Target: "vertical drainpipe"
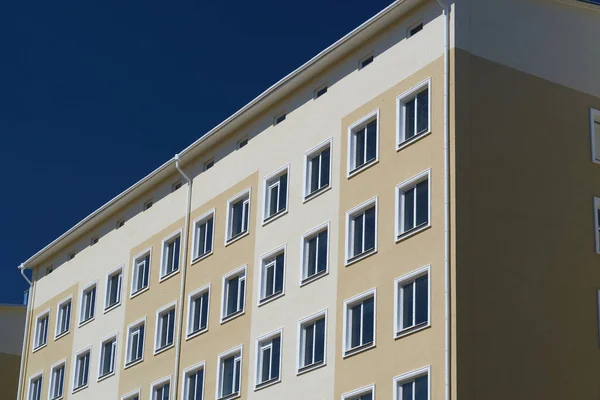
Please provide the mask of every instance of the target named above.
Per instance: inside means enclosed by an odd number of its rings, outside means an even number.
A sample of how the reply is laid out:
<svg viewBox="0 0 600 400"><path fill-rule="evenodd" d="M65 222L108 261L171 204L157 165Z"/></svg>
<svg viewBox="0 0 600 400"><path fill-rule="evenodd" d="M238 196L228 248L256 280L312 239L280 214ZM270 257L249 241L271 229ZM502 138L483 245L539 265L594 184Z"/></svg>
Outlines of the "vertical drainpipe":
<svg viewBox="0 0 600 400"><path fill-rule="evenodd" d="M24 368L26 364L25 360L28 353L27 353L29 334L28 334L33 304L33 294L35 287L30 279L25 275L24 270L24 262L18 268L20 272L24 279L28 282L29 286L27 304L24 330L23 337L22 350L20 364L19 379L18 384L17 395L16 399L18 400L22 398L21 392L24 388L23 382L24 376Z"/></svg>
<svg viewBox="0 0 600 400"><path fill-rule="evenodd" d="M176 168L183 178L187 183L187 195L185 217L185 222L182 240L183 243L182 250L183 255L181 269L181 282L178 309L177 326L175 338L175 360L173 380L173 399L177 399L178 397L179 369L181 349L181 344L183 320L184 299L186 276L188 247L189 225L189 220L191 208L192 185L192 181L179 166L179 154L176 154L174 158Z"/></svg>

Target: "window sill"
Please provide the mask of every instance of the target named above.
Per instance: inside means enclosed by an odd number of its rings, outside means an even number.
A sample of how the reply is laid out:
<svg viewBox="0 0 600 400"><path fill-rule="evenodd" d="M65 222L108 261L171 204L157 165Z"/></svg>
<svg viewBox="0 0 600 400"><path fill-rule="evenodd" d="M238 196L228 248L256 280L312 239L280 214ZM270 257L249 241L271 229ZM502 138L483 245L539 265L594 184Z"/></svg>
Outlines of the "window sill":
<svg viewBox="0 0 600 400"><path fill-rule="evenodd" d="M394 337L395 340L404 337L408 336L412 334L426 329L430 327L431 325L429 321L407 328L406 328L397 332L395 332Z"/></svg>
<svg viewBox="0 0 600 400"><path fill-rule="evenodd" d="M34 353L46 347L47 346L47 342L45 343L40 345L32 349L32 353Z"/></svg>
<svg viewBox="0 0 600 400"><path fill-rule="evenodd" d="M411 229L397 236L395 242L398 243L407 239L417 234L430 228L431 226L430 222L426 225L422 225Z"/></svg>
<svg viewBox="0 0 600 400"><path fill-rule="evenodd" d="M149 290L149 285L145 287L136 291L136 292L130 294L130 299L132 299L136 297Z"/></svg>
<svg viewBox="0 0 600 400"><path fill-rule="evenodd" d="M176 270L171 272L159 278L159 283L161 283L167 280L168 280L174 276L175 276L180 273L180 269L178 269Z"/></svg>
<svg viewBox="0 0 600 400"><path fill-rule="evenodd" d="M245 309L238 311L227 316L221 318L221 324L223 324L232 320L236 319L236 318L245 314Z"/></svg>
<svg viewBox="0 0 600 400"><path fill-rule="evenodd" d="M428 129L428 130L422 133L420 133L414 136L407 140L397 143L397 151L399 151L419 141L423 138L431 134L431 129Z"/></svg>
<svg viewBox="0 0 600 400"><path fill-rule="evenodd" d="M104 310L104 314L105 314L111 311L120 306L121 302L119 302L105 308Z"/></svg>
<svg viewBox="0 0 600 400"><path fill-rule="evenodd" d="M201 335L206 332L208 332L208 327L204 328L186 335L186 340L190 340L196 337Z"/></svg>
<svg viewBox="0 0 600 400"><path fill-rule="evenodd" d="M92 317L88 319L80 322L79 321L78 328L80 328L90 323L95 320L95 317Z"/></svg>
<svg viewBox="0 0 600 400"><path fill-rule="evenodd" d="M286 207L286 209L279 211L276 213L268 217L263 219L262 225L263 227L278 219L282 217L288 213L288 209Z"/></svg>
<svg viewBox="0 0 600 400"><path fill-rule="evenodd" d="M323 271L312 275L311 276L304 279L300 282L300 287L301 287L305 286L322 278L328 275L329 273L328 269L327 269Z"/></svg>
<svg viewBox="0 0 600 400"><path fill-rule="evenodd" d="M213 254L213 253L212 249L211 251L204 254L198 256L192 260L191 265L193 265L207 258Z"/></svg>
<svg viewBox="0 0 600 400"><path fill-rule="evenodd" d="M85 385L77 387L72 390L72 394L74 394L83 390L87 388L88 386L88 384L85 384Z"/></svg>
<svg viewBox="0 0 600 400"><path fill-rule="evenodd" d="M269 387L281 382L281 378L279 377L277 377L255 385L254 390L254 391L258 391Z"/></svg>
<svg viewBox="0 0 600 400"><path fill-rule="evenodd" d="M298 369L297 371L297 375L301 375L315 370L327 366L326 362L322 361L323 362L318 362L304 366Z"/></svg>
<svg viewBox="0 0 600 400"><path fill-rule="evenodd" d="M226 247L249 235L249 231L247 230L243 232L238 234L237 235L226 240L225 244L225 248Z"/></svg>
<svg viewBox="0 0 600 400"><path fill-rule="evenodd" d="M352 349L346 350L344 353L343 357L344 359L369 350L376 347L375 342L372 342L365 344Z"/></svg>
<svg viewBox="0 0 600 400"><path fill-rule="evenodd" d="M155 347L154 352L154 354L155 356L165 352L170 349L174 347L174 343L172 343L170 344L165 346L157 349Z"/></svg>
<svg viewBox="0 0 600 400"><path fill-rule="evenodd" d="M264 306L265 305L285 295L285 293L282 289L282 291L275 293L269 296L259 300L258 307Z"/></svg>
<svg viewBox="0 0 600 400"><path fill-rule="evenodd" d="M68 330L63 332L62 332L56 335L55 334L54 340L56 341L69 334L70 332L70 330Z"/></svg>
<svg viewBox="0 0 600 400"><path fill-rule="evenodd" d="M348 172L347 177L349 179L357 175L363 171L366 170L375 165L379 163L378 158L376 158Z"/></svg>
<svg viewBox="0 0 600 400"><path fill-rule="evenodd" d="M124 365L124 369L127 369L143 362L143 357L139 358L141 359L134 360L129 362Z"/></svg>
<svg viewBox="0 0 600 400"><path fill-rule="evenodd" d="M330 184L328 185L323 187L311 193L306 195L303 200L303 203L306 203L311 200L332 189Z"/></svg>
<svg viewBox="0 0 600 400"><path fill-rule="evenodd" d="M372 255L377 253L377 248L373 248L373 249L365 251L346 260L345 265L348 266L366 258Z"/></svg>
<svg viewBox="0 0 600 400"><path fill-rule="evenodd" d="M235 392L237 393L232 393L232 394L216 398L218 399L216 400L230 400L235 399L241 397L241 393L239 392Z"/></svg>
<svg viewBox="0 0 600 400"><path fill-rule="evenodd" d="M97 382L100 382L105 380L115 375L115 372L113 371L111 372L106 374L98 377Z"/></svg>

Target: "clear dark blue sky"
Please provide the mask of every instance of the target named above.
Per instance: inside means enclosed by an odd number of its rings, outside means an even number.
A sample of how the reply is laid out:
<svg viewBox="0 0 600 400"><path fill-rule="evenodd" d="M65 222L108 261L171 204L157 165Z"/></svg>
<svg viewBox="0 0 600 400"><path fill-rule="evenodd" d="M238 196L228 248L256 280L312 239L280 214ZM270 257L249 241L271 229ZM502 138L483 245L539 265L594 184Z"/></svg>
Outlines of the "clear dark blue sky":
<svg viewBox="0 0 600 400"><path fill-rule="evenodd" d="M243 1L143 0L72 0L3 1L0 7L0 170L3 176L0 197L0 303L20 303L26 286L15 267L93 211L188 145L288 73L389 4L392 0L309 0L289 3L271 0L255 2Z"/></svg>

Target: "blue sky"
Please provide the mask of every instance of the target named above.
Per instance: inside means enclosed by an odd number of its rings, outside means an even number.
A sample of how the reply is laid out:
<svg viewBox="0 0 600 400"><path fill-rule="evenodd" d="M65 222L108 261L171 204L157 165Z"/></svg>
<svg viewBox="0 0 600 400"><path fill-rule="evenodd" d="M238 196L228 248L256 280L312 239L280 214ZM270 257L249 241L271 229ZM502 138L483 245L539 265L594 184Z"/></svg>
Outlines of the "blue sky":
<svg viewBox="0 0 600 400"><path fill-rule="evenodd" d="M79 221L188 145L288 73L389 4L390 0L357 1L309 0L291 3L270 0L255 2L126 0L68 0L53 2L35 0L7 2L0 4L0 139L0 166L4 179L0 201L0 247L2 275L0 282L0 303L20 303L27 286L15 267Z"/></svg>

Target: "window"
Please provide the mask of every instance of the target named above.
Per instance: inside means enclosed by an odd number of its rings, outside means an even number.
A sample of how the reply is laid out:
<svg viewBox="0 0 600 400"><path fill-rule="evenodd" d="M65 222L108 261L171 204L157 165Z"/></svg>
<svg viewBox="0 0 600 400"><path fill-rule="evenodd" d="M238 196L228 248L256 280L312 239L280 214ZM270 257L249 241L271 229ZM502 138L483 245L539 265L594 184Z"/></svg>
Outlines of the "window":
<svg viewBox="0 0 600 400"><path fill-rule="evenodd" d="M282 122L286 119L286 114L285 112L275 117L274 121L274 125L276 125Z"/></svg>
<svg viewBox="0 0 600 400"><path fill-rule="evenodd" d="M430 189L429 178L430 172L428 170L398 185L397 188L396 206L397 210L396 237L400 238L406 235L414 232L421 228L429 226L430 222Z"/></svg>
<svg viewBox="0 0 600 400"><path fill-rule="evenodd" d="M206 161L204 164L204 169L205 171L213 167L215 162L214 163L214 159L213 159Z"/></svg>
<svg viewBox="0 0 600 400"><path fill-rule="evenodd" d="M400 376L394 378L394 400L429 400L429 367L428 367Z"/></svg>
<svg viewBox="0 0 600 400"><path fill-rule="evenodd" d="M373 62L374 58L373 54L368 56L360 60L359 65L359 69L361 69L367 66Z"/></svg>
<svg viewBox="0 0 600 400"><path fill-rule="evenodd" d="M142 254L135 257L133 263L133 271L132 282L131 295L134 295L145 289L149 287L149 281L151 261L151 249L146 249Z"/></svg>
<svg viewBox="0 0 600 400"><path fill-rule="evenodd" d="M98 243L99 239L99 237L97 236L93 237L92 237L90 241L90 245L92 246Z"/></svg>
<svg viewBox="0 0 600 400"><path fill-rule="evenodd" d="M281 353L281 348L282 330L278 330L277 332L272 333L257 340L256 363L256 380L255 389L257 389L280 381Z"/></svg>
<svg viewBox="0 0 600 400"><path fill-rule="evenodd" d="M184 377L183 400L203 400L204 394L204 363L199 364L199 365L188 368L184 373Z"/></svg>
<svg viewBox="0 0 600 400"><path fill-rule="evenodd" d="M221 322L231 318L243 312L245 304L245 289L246 267L245 265L244 267L232 272L228 275L223 277L223 296Z"/></svg>
<svg viewBox="0 0 600 400"><path fill-rule="evenodd" d="M241 346L223 353L218 356L218 376L217 399L231 399L240 396L241 378L242 356L242 348Z"/></svg>
<svg viewBox="0 0 600 400"><path fill-rule="evenodd" d="M299 322L299 341L298 372L300 373L324 365L326 361L326 340L327 312L324 311L304 319Z"/></svg>
<svg viewBox="0 0 600 400"><path fill-rule="evenodd" d="M591 131L592 153L592 160L596 163L600 163L600 110L590 109L591 119Z"/></svg>
<svg viewBox="0 0 600 400"><path fill-rule="evenodd" d="M342 397L343 400L374 400L375 396L374 395L375 390L374 385L371 385L366 387L361 388L349 393L343 394Z"/></svg>
<svg viewBox="0 0 600 400"><path fill-rule="evenodd" d="M230 241L242 236L244 233L248 232L248 227L250 208L250 190L248 190L228 201L227 228L227 241Z"/></svg>
<svg viewBox="0 0 600 400"><path fill-rule="evenodd" d="M90 358L90 348L76 355L75 366L74 382L73 386L74 390L82 389L88 385L89 372Z"/></svg>
<svg viewBox="0 0 600 400"><path fill-rule="evenodd" d="M210 212L200 217L194 222L193 255L193 259L197 259L212 253L214 232L214 210L211 210Z"/></svg>
<svg viewBox="0 0 600 400"><path fill-rule="evenodd" d="M595 231L596 253L600 255L600 198L595 198L594 201L594 209Z"/></svg>
<svg viewBox="0 0 600 400"><path fill-rule="evenodd" d="M172 304L165 307L157 312L156 340L155 341L155 353L172 345L174 340L175 322L175 304Z"/></svg>
<svg viewBox="0 0 600 400"><path fill-rule="evenodd" d="M126 366L133 363L143 360L144 345L145 333L145 319L132 324L128 329L128 334L126 352Z"/></svg>
<svg viewBox="0 0 600 400"><path fill-rule="evenodd" d="M107 285L105 303L105 310L113 308L120 304L121 298L122 269L120 266L116 271L109 273L107 280Z"/></svg>
<svg viewBox="0 0 600 400"><path fill-rule="evenodd" d="M137 390L133 392L123 396L121 400L140 400L140 392L141 391Z"/></svg>
<svg viewBox="0 0 600 400"><path fill-rule="evenodd" d="M368 348L374 346L375 342L376 321L375 314L375 289L372 290L345 301L344 304L345 311L344 316L344 357Z"/></svg>
<svg viewBox="0 0 600 400"><path fill-rule="evenodd" d="M92 284L94 285L89 286L82 291L82 295L80 315L80 324L90 321L95 317L96 284Z"/></svg>
<svg viewBox="0 0 600 400"><path fill-rule="evenodd" d="M288 184L289 165L277 171L265 179L264 208L264 213L263 220L267 221L287 210Z"/></svg>
<svg viewBox="0 0 600 400"><path fill-rule="evenodd" d="M144 204L143 209L146 210L150 209L151 208L153 204L153 200L151 199L147 201Z"/></svg>
<svg viewBox="0 0 600 400"><path fill-rule="evenodd" d="M168 380L153 384L152 387L152 396L151 400L169 400L170 396L170 377Z"/></svg>
<svg viewBox="0 0 600 400"><path fill-rule="evenodd" d="M99 371L98 375L100 379L101 378L112 374L115 370L116 349L117 343L116 336L114 336L102 342L101 347Z"/></svg>
<svg viewBox="0 0 600 400"><path fill-rule="evenodd" d="M123 219L116 221L116 229L118 229L124 226L125 220Z"/></svg>
<svg viewBox="0 0 600 400"><path fill-rule="evenodd" d="M52 273L53 271L53 267L51 266L49 267L47 267L45 271L45 275L48 275Z"/></svg>
<svg viewBox="0 0 600 400"><path fill-rule="evenodd" d="M163 240L162 253L161 278L164 278L178 271L179 269L180 255L180 251L181 233L179 232L167 239Z"/></svg>
<svg viewBox="0 0 600 400"><path fill-rule="evenodd" d="M331 178L331 147L332 139L330 139L308 152L305 156L305 163L306 167L305 172L304 198L307 199L329 187Z"/></svg>
<svg viewBox="0 0 600 400"><path fill-rule="evenodd" d="M408 36L409 38L413 36L417 33L421 31L423 28L423 22L419 22L411 27L408 31Z"/></svg>
<svg viewBox="0 0 600 400"><path fill-rule="evenodd" d="M49 399L52 400L59 399L63 397L64 387L65 369L65 365L64 361L57 365L52 367L51 374L50 386L49 391Z"/></svg>
<svg viewBox="0 0 600 400"><path fill-rule="evenodd" d="M397 97L397 110L398 124L397 129L398 133L397 144L398 148L402 147L409 141L430 132L430 93L429 89L430 83L429 79Z"/></svg>
<svg viewBox="0 0 600 400"><path fill-rule="evenodd" d="M68 260L71 260L75 258L76 253L77 252L73 251L69 253L68 256Z"/></svg>
<svg viewBox="0 0 600 400"><path fill-rule="evenodd" d="M34 350L43 346L47 344L48 327L49 317L49 311L46 311L45 313L37 317L36 322L35 334L34 341Z"/></svg>
<svg viewBox="0 0 600 400"><path fill-rule="evenodd" d="M248 144L248 138L246 137L241 139L237 142L237 148L238 150L244 147Z"/></svg>
<svg viewBox="0 0 600 400"><path fill-rule="evenodd" d="M209 304L210 290L210 284L190 294L189 299L187 334L188 338L196 334L206 331L208 328Z"/></svg>
<svg viewBox="0 0 600 400"><path fill-rule="evenodd" d="M378 128L379 110L376 111L349 127L349 138L348 142L349 146L348 163L348 176L352 175L368 165L377 161L378 155Z"/></svg>
<svg viewBox="0 0 600 400"><path fill-rule="evenodd" d="M180 179L172 184L172 192L174 192L180 188L182 187L182 182Z"/></svg>
<svg viewBox="0 0 600 400"><path fill-rule="evenodd" d="M41 400L42 386L42 376L41 374L37 376L30 379L28 398L28 400Z"/></svg>
<svg viewBox="0 0 600 400"><path fill-rule="evenodd" d="M314 229L303 236L302 265L301 280L302 284L326 273L328 269L328 238L329 222Z"/></svg>
<svg viewBox="0 0 600 400"><path fill-rule="evenodd" d="M376 218L377 208L377 197L362 204L347 212L346 224L347 228L347 237L346 264L357 260L375 251L377 244L377 222Z"/></svg>
<svg viewBox="0 0 600 400"><path fill-rule="evenodd" d="M57 338L68 333L70 329L71 309L71 298L63 301L58 305L56 328L55 338Z"/></svg>
<svg viewBox="0 0 600 400"><path fill-rule="evenodd" d="M395 317L395 335L399 336L407 332L411 332L417 329L429 326L429 265L416 271L399 278L395 279L395 308L396 312Z"/></svg>
<svg viewBox="0 0 600 400"><path fill-rule="evenodd" d="M329 86L325 85L315 90L315 94L314 96L315 100L316 98L320 97L326 93L327 93L328 87Z"/></svg>
<svg viewBox="0 0 600 400"><path fill-rule="evenodd" d="M284 246L269 253L262 258L260 302L263 303L274 298L275 297L284 293L285 267L285 255L286 247Z"/></svg>

